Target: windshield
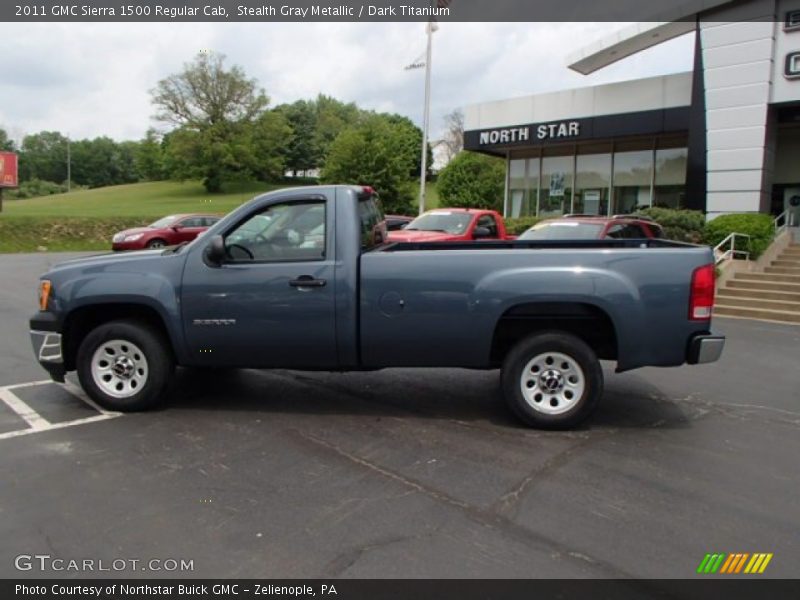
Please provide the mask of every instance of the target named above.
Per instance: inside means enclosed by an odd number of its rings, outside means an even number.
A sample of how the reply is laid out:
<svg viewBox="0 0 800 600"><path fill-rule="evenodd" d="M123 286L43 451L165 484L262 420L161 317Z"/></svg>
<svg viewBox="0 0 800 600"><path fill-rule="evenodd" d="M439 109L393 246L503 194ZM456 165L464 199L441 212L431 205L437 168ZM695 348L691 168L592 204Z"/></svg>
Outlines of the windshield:
<svg viewBox="0 0 800 600"><path fill-rule="evenodd" d="M519 236L518 240L569 240L598 239L605 225L601 224L586 223L567 221L550 221L548 222L542 222L529 229Z"/></svg>
<svg viewBox="0 0 800 600"><path fill-rule="evenodd" d="M433 211L420 216L414 220L403 230L408 231L418 230L423 231L445 232L451 234L457 234L464 233L468 227L473 215L468 213L459 213L444 211Z"/></svg>
<svg viewBox="0 0 800 600"><path fill-rule="evenodd" d="M158 229L162 228L167 227L177 220L177 216L171 215L172 216L167 216L160 219L153 223L148 226L150 228L154 228Z"/></svg>

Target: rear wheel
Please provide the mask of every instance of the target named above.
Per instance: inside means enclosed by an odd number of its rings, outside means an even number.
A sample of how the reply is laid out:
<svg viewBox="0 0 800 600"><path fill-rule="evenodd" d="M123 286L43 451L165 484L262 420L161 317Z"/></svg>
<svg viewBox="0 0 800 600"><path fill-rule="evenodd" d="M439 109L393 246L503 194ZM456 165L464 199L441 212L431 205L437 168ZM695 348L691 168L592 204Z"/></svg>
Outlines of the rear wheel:
<svg viewBox="0 0 800 600"><path fill-rule="evenodd" d="M552 429L563 429L573 427L589 416L596 406L602 394L603 384L602 369L595 353L584 341L574 335L554 331L534 335L524 339L513 348L504 361L502 373L502 382L505 399L511 410L528 425L539 428Z"/></svg>
<svg viewBox="0 0 800 600"><path fill-rule="evenodd" d="M174 368L174 361L167 342L160 333L148 325L134 321L114 321L99 326L90 332L82 342L78 350L76 363L78 376L82 387L96 403L106 409L118 411L136 411L151 408L158 403Z"/></svg>
<svg viewBox="0 0 800 600"><path fill-rule="evenodd" d="M162 248L166 246L166 242L164 240L160 239L151 239L153 240L148 241L146 245L147 248L151 249L155 249Z"/></svg>

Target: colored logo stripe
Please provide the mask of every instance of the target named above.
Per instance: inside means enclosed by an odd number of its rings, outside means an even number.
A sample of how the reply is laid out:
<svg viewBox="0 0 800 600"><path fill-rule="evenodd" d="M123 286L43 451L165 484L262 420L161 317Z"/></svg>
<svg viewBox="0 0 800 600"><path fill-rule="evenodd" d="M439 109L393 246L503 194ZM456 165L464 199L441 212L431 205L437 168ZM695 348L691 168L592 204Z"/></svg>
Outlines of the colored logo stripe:
<svg viewBox="0 0 800 600"><path fill-rule="evenodd" d="M707 553L697 568L697 574L737 574L741 573L750 574L760 574L764 572L767 566L773 557L773 553L733 553L729 554L723 553Z"/></svg>

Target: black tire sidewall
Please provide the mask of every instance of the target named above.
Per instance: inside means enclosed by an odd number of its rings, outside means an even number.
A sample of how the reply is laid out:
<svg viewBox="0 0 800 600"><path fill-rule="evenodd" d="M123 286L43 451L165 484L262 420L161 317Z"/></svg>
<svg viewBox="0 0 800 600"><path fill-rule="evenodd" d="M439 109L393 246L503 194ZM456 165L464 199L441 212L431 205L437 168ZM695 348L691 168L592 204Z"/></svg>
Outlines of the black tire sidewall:
<svg viewBox="0 0 800 600"><path fill-rule="evenodd" d="M506 357L502 371L502 386L506 402L514 414L529 426L545 429L567 429L575 426L588 417L595 409L602 395L603 385L603 374L601 365L595 353L583 340L571 334L553 331L535 334L519 342ZM526 401L520 388L521 372L534 356L547 352L558 352L572 357L580 366L584 373L586 384L583 395L569 411L561 414L551 415L537 411Z"/></svg>
<svg viewBox="0 0 800 600"><path fill-rule="evenodd" d="M94 329L84 338L79 347L76 359L77 374L82 387L94 402L105 409L124 412L145 410L153 407L158 403L174 368L174 361L169 350L167 343L161 334L146 324L133 321L115 321L101 325ZM146 383L136 394L127 398L115 398L105 393L94 381L91 371L91 362L96 349L103 343L113 339L127 340L139 347L147 360L148 376Z"/></svg>
<svg viewBox="0 0 800 600"><path fill-rule="evenodd" d="M162 248L166 246L166 241L159 238L147 241L146 247L149 249L158 249Z"/></svg>

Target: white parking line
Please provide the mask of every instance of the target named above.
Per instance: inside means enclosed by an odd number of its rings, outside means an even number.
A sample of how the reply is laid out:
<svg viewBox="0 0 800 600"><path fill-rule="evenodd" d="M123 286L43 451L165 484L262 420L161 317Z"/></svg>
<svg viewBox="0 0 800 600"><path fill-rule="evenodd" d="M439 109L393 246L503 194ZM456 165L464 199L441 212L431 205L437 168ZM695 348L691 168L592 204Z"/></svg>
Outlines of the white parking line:
<svg viewBox="0 0 800 600"><path fill-rule="evenodd" d="M50 380L37 381L0 387L0 400L20 417L28 423L29 427L24 429L7 432L0 434L0 440L7 439L47 431L100 421L122 416L122 413L107 411L98 406L77 386L68 381L61 387L77 397L101 414L65 422L51 423L46 420L15 394L12 390L32 387L54 383Z"/></svg>

